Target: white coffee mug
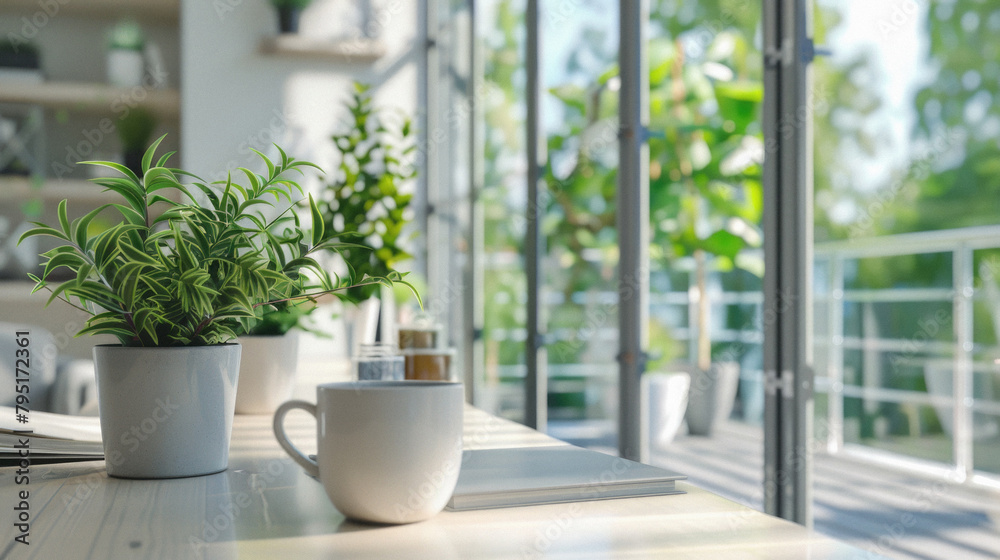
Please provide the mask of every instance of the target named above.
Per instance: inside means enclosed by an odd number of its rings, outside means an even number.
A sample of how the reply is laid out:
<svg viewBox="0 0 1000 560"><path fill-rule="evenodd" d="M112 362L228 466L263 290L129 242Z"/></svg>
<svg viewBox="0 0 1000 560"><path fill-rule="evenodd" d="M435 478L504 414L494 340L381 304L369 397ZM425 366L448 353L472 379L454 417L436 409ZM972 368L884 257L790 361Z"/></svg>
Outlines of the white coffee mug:
<svg viewBox="0 0 1000 560"><path fill-rule="evenodd" d="M460 383L425 381L357 381L318 385L316 405L297 400L285 402L275 412L273 425L276 438L284 450L310 474L320 480L333 504L341 513L352 519L380 523L408 523L424 520L440 512L450 498L457 480L462 457L462 434L464 391ZM285 414L295 408L301 408L318 418L318 457L314 462L289 441L283 425Z"/></svg>

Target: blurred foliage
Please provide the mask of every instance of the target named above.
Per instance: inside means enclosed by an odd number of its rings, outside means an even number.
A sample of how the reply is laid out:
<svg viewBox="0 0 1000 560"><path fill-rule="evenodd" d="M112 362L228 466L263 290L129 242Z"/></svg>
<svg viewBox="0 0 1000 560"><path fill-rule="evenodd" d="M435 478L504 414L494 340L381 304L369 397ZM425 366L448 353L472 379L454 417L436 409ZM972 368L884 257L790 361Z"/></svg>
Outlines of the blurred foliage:
<svg viewBox="0 0 1000 560"><path fill-rule="evenodd" d="M395 128L383 112L375 108L367 85L355 83L347 108L351 117L343 131L332 136L334 146L340 157L339 165L330 177L317 202L326 230L341 232L340 238L357 246L341 248L339 252L353 278L383 277L395 270L399 263L412 258L405 248L407 240L404 231L412 217L408 208L413 195L403 191L405 184L417 175L412 160L416 148L411 120L405 116ZM344 299L355 304L378 295L380 286L370 285L346 290Z"/></svg>
<svg viewBox="0 0 1000 560"><path fill-rule="evenodd" d="M759 116L762 94L760 53L753 45L760 9L740 1L693 3L660 0L651 8L650 81L650 143L651 255L658 269L668 268L673 259L700 251L717 256L719 267L730 270L742 249L760 244L762 142ZM613 302L597 302L597 294L616 291L617 239L615 224L618 115L617 45L606 40L611 26L602 22L582 25L568 54L559 84L549 88L545 108L555 107L555 125L546 130L548 161L544 169L543 218L545 284L553 293L546 297L547 329L556 336L548 354L551 363L579 363L587 354L607 349L595 335L618 322ZM484 35L486 76L486 132L485 244L493 260L503 261L505 266L492 266L486 280L488 359L503 364L523 363L523 341L490 341L490 331L523 327L523 313L519 313L524 287L522 245L525 232L523 153L523 7L521 2L502 1L495 3L494 30ZM657 324L653 352L659 356L675 356L678 350L665 325ZM587 10L614 10L613 2L588 2ZM760 264L749 268L760 275Z"/></svg>

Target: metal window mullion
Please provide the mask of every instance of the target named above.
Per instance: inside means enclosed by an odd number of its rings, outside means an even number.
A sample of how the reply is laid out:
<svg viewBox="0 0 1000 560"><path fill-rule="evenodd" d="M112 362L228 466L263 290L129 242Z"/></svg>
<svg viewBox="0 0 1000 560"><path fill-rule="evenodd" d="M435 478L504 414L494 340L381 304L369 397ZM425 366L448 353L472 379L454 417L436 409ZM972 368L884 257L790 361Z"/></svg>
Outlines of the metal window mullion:
<svg viewBox="0 0 1000 560"><path fill-rule="evenodd" d="M546 357L544 345L544 328L541 315L541 295L543 287L541 268L541 258L544 248L540 225L543 207L541 198L544 188L542 169L545 161L545 144L540 139L542 134L540 112L541 95L539 17L539 0L527 0L525 20L526 24L526 93L527 206L526 211L527 228L525 244L525 262L527 289L525 408L525 425L545 432L547 421L547 390Z"/></svg>
<svg viewBox="0 0 1000 560"><path fill-rule="evenodd" d="M485 76L482 50L477 39L478 12L476 0L468 0L469 18L469 78L467 94L470 118L469 129L469 175L470 247L465 308L467 324L465 343L466 356L465 365L466 396L469 402L476 404L477 379L475 373L485 367L485 352L482 334L485 322L484 259L485 255L484 232L485 228L481 197L484 186L484 157L485 153L483 133L485 122L479 97Z"/></svg>
<svg viewBox="0 0 1000 560"><path fill-rule="evenodd" d="M428 285L432 294L443 295L445 286L440 275L440 265L443 251L438 250L443 233L436 215L436 205L440 196L441 180L440 151L442 147L435 136L441 124L438 107L440 92L437 78L440 70L440 55L437 43L438 27L437 0L423 0L420 5L422 9L420 22L423 42L423 69L419 99L423 109L423 117L424 125L421 133L422 175L423 212L420 218L422 222L420 230L425 234L425 268Z"/></svg>
<svg viewBox="0 0 1000 560"><path fill-rule="evenodd" d="M764 328L765 409L765 510L769 513L809 526L811 522L811 457L808 442L812 435L813 381L811 341L812 215L811 182L811 113L806 98L808 76L806 52L810 4L808 0L764 0L765 83L764 128L767 151L764 170L765 320Z"/></svg>
<svg viewBox="0 0 1000 560"><path fill-rule="evenodd" d="M645 136L649 119L647 45L648 0L621 0L620 5L620 40L619 63L620 68L619 115L620 120L618 190L616 197L619 252L619 450L622 457L643 462L648 460L648 443L641 378L644 373L648 343L648 308L649 190L648 185L649 151Z"/></svg>

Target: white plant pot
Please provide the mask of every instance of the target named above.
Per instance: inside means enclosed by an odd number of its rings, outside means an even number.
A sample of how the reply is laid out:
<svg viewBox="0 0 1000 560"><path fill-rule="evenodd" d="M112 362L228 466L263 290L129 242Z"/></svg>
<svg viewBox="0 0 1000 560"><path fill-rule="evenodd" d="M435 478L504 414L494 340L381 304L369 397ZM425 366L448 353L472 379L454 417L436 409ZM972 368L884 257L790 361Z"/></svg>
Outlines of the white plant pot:
<svg viewBox="0 0 1000 560"><path fill-rule="evenodd" d="M104 345L94 347L99 409L107 472L109 476L124 478L170 478L205 475L225 470L227 466L241 351L238 343L211 346L147 348Z"/></svg>
<svg viewBox="0 0 1000 560"><path fill-rule="evenodd" d="M141 86L144 72L144 61L143 52L139 50L123 49L109 49L107 53L107 79L109 84L121 87L134 87Z"/></svg>
<svg viewBox="0 0 1000 560"><path fill-rule="evenodd" d="M272 414L281 403L291 399L295 387L298 358L298 346L299 336L295 330L284 335L276 336L241 336L238 340L243 348L236 401L236 414Z"/></svg>
<svg viewBox="0 0 1000 560"><path fill-rule="evenodd" d="M691 376L688 372L678 371L665 373L655 372L646 373L642 376L643 386L648 396L649 424L650 447L665 447L672 442L683 423L688 404L688 396L691 380Z"/></svg>
<svg viewBox="0 0 1000 560"><path fill-rule="evenodd" d="M695 369L692 375L686 418L689 434L710 436L718 424L729 417L732 411L739 381L740 365L735 362L712 363L710 370L706 372Z"/></svg>

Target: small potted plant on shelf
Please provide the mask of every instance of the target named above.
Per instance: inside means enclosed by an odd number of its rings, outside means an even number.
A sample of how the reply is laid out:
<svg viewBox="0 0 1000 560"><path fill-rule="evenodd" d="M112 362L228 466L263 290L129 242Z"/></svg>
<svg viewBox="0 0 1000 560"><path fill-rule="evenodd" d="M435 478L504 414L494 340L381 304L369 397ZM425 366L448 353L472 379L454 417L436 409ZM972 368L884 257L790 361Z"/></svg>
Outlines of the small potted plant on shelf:
<svg viewBox="0 0 1000 560"><path fill-rule="evenodd" d="M311 3L311 0L270 0L277 11L278 15L280 33L285 34L291 34L298 33L299 27L299 22L302 11Z"/></svg>
<svg viewBox="0 0 1000 560"><path fill-rule="evenodd" d="M340 160L337 170L318 197L317 205L325 227L329 229L336 227L355 244L339 251L348 270L356 276L384 276L411 257L404 245L408 239L405 233L412 195L404 192L403 185L417 175L411 160L416 147L413 138L411 119L404 117L397 127L391 127L384 114L374 108L369 86L355 82L351 100L346 104L352 120L343 132L333 135L332 139ZM343 292L342 299L353 304L363 304L379 296L378 286L369 285L350 289Z"/></svg>
<svg viewBox="0 0 1000 560"><path fill-rule="evenodd" d="M41 235L55 237L61 244L43 254L45 268L40 278L33 276L37 290L50 289L49 303L59 299L91 315L80 334L111 334L121 343L94 347L102 434L108 475L129 478L164 478L203 475L226 469L241 351L241 346L233 342L248 320L258 318L260 306L283 299L300 282L293 274L309 269L317 273L324 293L342 287L327 280L310 254L323 248L323 227L315 228L305 242L310 244L293 265L273 266L274 250L268 231L284 217L268 218L260 209L270 208L283 197L290 201L299 186L281 174L313 164L288 157L282 150L279 163L260 155L269 170L265 176L240 168L247 181L245 187L231 178L209 185L184 170L165 167L173 152L153 160L162 136L143 154L141 176L114 162L85 162L107 167L121 175L94 180L122 197L122 203L105 204L70 222L66 200L59 203L57 227L38 223L20 239ZM105 210L120 213L121 223L93 235L88 226ZM73 279L51 287L47 279L60 267L72 271ZM361 283L391 283L391 278L368 279ZM208 203L198 204L196 193Z"/></svg>
<svg viewBox="0 0 1000 560"><path fill-rule="evenodd" d="M138 23L132 20L126 19L117 23L108 33L107 70L107 79L109 84L121 87L133 87L141 85L145 67L143 51L145 46L145 35Z"/></svg>

